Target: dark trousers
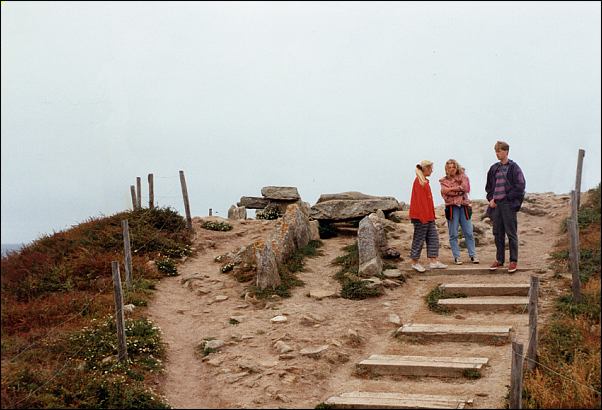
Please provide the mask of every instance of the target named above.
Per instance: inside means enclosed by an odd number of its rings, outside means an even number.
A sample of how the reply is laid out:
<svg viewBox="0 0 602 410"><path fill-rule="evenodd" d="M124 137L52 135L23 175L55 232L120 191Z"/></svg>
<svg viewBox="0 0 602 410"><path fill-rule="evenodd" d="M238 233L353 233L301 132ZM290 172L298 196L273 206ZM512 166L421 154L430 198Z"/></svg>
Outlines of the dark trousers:
<svg viewBox="0 0 602 410"><path fill-rule="evenodd" d="M508 236L510 258L510 262L518 262L518 246L517 223L517 213L510 208L510 204L505 201L497 203L497 205L490 215L493 225L493 234L495 239L496 249L496 260L503 264L505 261L505 237Z"/></svg>

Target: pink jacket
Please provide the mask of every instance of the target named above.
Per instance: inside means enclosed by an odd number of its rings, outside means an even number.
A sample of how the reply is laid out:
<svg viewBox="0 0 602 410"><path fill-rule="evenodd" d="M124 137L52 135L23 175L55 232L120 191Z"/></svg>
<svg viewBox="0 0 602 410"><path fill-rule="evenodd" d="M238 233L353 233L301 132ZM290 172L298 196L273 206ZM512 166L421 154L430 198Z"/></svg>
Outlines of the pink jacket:
<svg viewBox="0 0 602 410"><path fill-rule="evenodd" d="M439 180L441 187L441 194L445 202L445 205L463 205L470 206L471 203L469 198L470 186L469 178L464 174L453 177L444 177ZM454 188L462 188L462 193L455 192Z"/></svg>

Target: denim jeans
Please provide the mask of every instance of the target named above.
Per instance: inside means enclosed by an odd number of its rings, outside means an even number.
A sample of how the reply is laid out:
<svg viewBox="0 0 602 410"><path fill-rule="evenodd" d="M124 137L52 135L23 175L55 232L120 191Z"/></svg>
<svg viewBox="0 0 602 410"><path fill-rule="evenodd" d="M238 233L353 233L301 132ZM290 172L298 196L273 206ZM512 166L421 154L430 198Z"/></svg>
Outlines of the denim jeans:
<svg viewBox="0 0 602 410"><path fill-rule="evenodd" d="M460 250L458 242L458 238L459 226L461 226L463 234L465 238L467 248L469 256L472 257L476 256L475 245L472 223L470 219L467 219L464 210L461 206L453 206L452 219L447 221L448 224L449 240L450 245L454 258L460 258Z"/></svg>

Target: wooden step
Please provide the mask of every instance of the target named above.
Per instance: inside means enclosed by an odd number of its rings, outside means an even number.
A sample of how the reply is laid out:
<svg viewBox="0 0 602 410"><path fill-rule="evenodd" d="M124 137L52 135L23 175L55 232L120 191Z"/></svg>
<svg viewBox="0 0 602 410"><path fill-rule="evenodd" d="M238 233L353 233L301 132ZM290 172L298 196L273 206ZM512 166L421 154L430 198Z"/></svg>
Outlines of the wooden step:
<svg viewBox="0 0 602 410"><path fill-rule="evenodd" d="M451 341L484 343L497 345L508 343L510 339L511 326L503 325L498 325L494 326L488 325L446 324L405 324L396 331L395 336L409 336L421 340Z"/></svg>
<svg viewBox="0 0 602 410"><path fill-rule="evenodd" d="M518 313L527 313L528 297L505 296L493 297L486 297L483 296L479 297L454 298L444 299L438 299L438 305L452 309L459 309L483 311L489 311L493 310L497 311L502 310L512 310Z"/></svg>
<svg viewBox="0 0 602 410"><path fill-rule="evenodd" d="M481 265L473 264L455 265L449 264L447 269L429 269L427 264L422 264L427 270L421 274L410 267L400 268L398 269L401 273L413 275L414 273L417 277L422 276L455 275L484 275L493 274L514 275L521 272L527 272L533 269L522 268L518 268L517 271L509 274L507 271L507 265L494 271L490 271L487 265L479 264Z"/></svg>
<svg viewBox="0 0 602 410"><path fill-rule="evenodd" d="M527 296L529 291L530 285L529 283L484 283L470 284L450 283L446 283L439 286L440 289L448 293L456 293L468 296Z"/></svg>
<svg viewBox="0 0 602 410"><path fill-rule="evenodd" d="M464 409L466 404L472 404L472 400L467 398L439 395L415 394L410 394L383 392L367 392L356 391L339 394L339 396L333 396L327 399L325 403L333 408L366 409L396 409L405 408L428 409Z"/></svg>
<svg viewBox="0 0 602 410"><path fill-rule="evenodd" d="M460 377L464 376L466 371L475 371L479 373L483 366L488 363L489 358L475 357L440 357L418 356L383 355L372 355L367 359L363 360L355 366L359 373L371 373L377 375L394 375L417 376L450 377Z"/></svg>

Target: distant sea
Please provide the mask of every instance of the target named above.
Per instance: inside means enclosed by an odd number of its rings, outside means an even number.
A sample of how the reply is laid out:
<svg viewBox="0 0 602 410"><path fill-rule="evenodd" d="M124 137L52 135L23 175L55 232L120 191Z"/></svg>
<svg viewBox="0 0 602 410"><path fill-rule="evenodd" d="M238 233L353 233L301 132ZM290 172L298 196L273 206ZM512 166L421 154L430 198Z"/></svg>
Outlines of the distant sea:
<svg viewBox="0 0 602 410"><path fill-rule="evenodd" d="M24 244L20 243L18 244L0 244L1 248L1 256L5 256L6 255L8 251L17 250L21 248Z"/></svg>

